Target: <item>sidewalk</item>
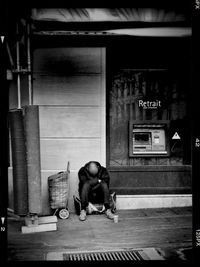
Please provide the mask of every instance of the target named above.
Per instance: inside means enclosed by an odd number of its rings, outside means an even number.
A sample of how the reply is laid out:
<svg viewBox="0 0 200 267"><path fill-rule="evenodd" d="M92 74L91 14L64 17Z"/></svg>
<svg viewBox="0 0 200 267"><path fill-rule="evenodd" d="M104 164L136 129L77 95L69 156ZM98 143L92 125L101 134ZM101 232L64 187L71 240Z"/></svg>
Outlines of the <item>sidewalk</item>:
<svg viewBox="0 0 200 267"><path fill-rule="evenodd" d="M84 223L78 220L78 216L70 213L70 217L66 220L59 219L57 225L58 231L29 234L22 234L20 229L24 222L8 219L8 260L63 260L63 253L83 251L99 251L129 249L143 249L147 251L156 252L158 256L166 260L171 259L190 260L192 256L191 254L192 242L192 207L186 207L184 208L143 209L137 210L121 210L117 211L119 218L119 222L115 223L104 216L106 215L89 215Z"/></svg>

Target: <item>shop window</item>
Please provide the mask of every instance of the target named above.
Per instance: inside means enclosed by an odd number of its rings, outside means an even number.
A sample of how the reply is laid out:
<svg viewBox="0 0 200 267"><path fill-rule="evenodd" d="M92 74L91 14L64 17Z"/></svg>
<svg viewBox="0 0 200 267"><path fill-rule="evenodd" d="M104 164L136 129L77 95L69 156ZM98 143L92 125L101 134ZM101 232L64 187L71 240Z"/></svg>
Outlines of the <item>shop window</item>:
<svg viewBox="0 0 200 267"><path fill-rule="evenodd" d="M108 166L112 166L158 165L177 165L190 164L190 160L188 155L190 151L188 147L190 144L190 134L184 134L189 126L182 129L182 133L183 139L175 144L171 140L172 136L176 130L176 121L182 121L181 125L188 123L188 98L186 84L182 77L181 72L178 74L167 69L151 70L121 69L112 74L111 81L111 88L109 88L109 110L108 134L109 142ZM147 122L152 125L159 124L163 121L169 121L167 135L164 135L166 139L166 146L162 153L151 153L149 157L143 156L146 154L134 153L130 148L130 123L134 121L143 124ZM139 133L135 135L135 142L141 142L145 143L149 142L151 133ZM155 135L154 143L159 142ZM174 145L172 152L170 147Z"/></svg>

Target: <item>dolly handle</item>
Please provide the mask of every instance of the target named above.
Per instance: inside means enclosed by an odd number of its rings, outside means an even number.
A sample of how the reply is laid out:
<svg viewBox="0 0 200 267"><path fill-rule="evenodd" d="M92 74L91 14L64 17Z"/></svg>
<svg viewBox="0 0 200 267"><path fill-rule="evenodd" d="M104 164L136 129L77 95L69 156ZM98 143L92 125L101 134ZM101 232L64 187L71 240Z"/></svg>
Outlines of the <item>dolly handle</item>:
<svg viewBox="0 0 200 267"><path fill-rule="evenodd" d="M67 167L67 172L70 173L70 162L68 160Z"/></svg>

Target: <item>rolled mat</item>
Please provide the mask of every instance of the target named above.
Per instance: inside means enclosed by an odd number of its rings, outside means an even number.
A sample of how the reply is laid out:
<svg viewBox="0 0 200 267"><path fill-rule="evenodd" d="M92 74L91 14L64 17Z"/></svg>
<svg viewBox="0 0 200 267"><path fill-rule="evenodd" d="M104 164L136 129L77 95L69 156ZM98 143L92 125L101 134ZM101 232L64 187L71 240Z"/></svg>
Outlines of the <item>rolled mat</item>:
<svg viewBox="0 0 200 267"><path fill-rule="evenodd" d="M28 211L28 188L27 171L26 156L25 139L24 132L23 117L22 110L10 110L9 113L10 134L11 136L12 159L13 165L13 183L14 205L14 212L19 215L26 215Z"/></svg>
<svg viewBox="0 0 200 267"><path fill-rule="evenodd" d="M39 110L38 106L34 105L30 105L32 106L28 106L24 107L24 124L26 141L27 161L28 184L28 203L29 213L31 213L40 214L42 209L41 204L41 174L40 151L40 145L39 122Z"/></svg>

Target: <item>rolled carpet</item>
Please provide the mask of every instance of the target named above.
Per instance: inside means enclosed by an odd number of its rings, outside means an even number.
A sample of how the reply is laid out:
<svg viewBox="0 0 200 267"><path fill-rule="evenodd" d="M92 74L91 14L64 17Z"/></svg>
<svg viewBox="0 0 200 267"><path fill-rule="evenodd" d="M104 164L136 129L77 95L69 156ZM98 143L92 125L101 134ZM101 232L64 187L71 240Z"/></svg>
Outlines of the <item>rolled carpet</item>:
<svg viewBox="0 0 200 267"><path fill-rule="evenodd" d="M23 110L20 109L16 110L10 110L9 113L9 120L11 140L12 155L13 169L13 183L14 205L14 212L19 215L26 215L28 211L28 187L27 172L26 155L25 138L24 133L23 116L22 111Z"/></svg>
<svg viewBox="0 0 200 267"><path fill-rule="evenodd" d="M28 184L28 203L29 213L40 214L42 209L41 198L41 174L40 151L40 145L39 122L39 107L36 105L24 106L24 124L26 141L27 161Z"/></svg>

